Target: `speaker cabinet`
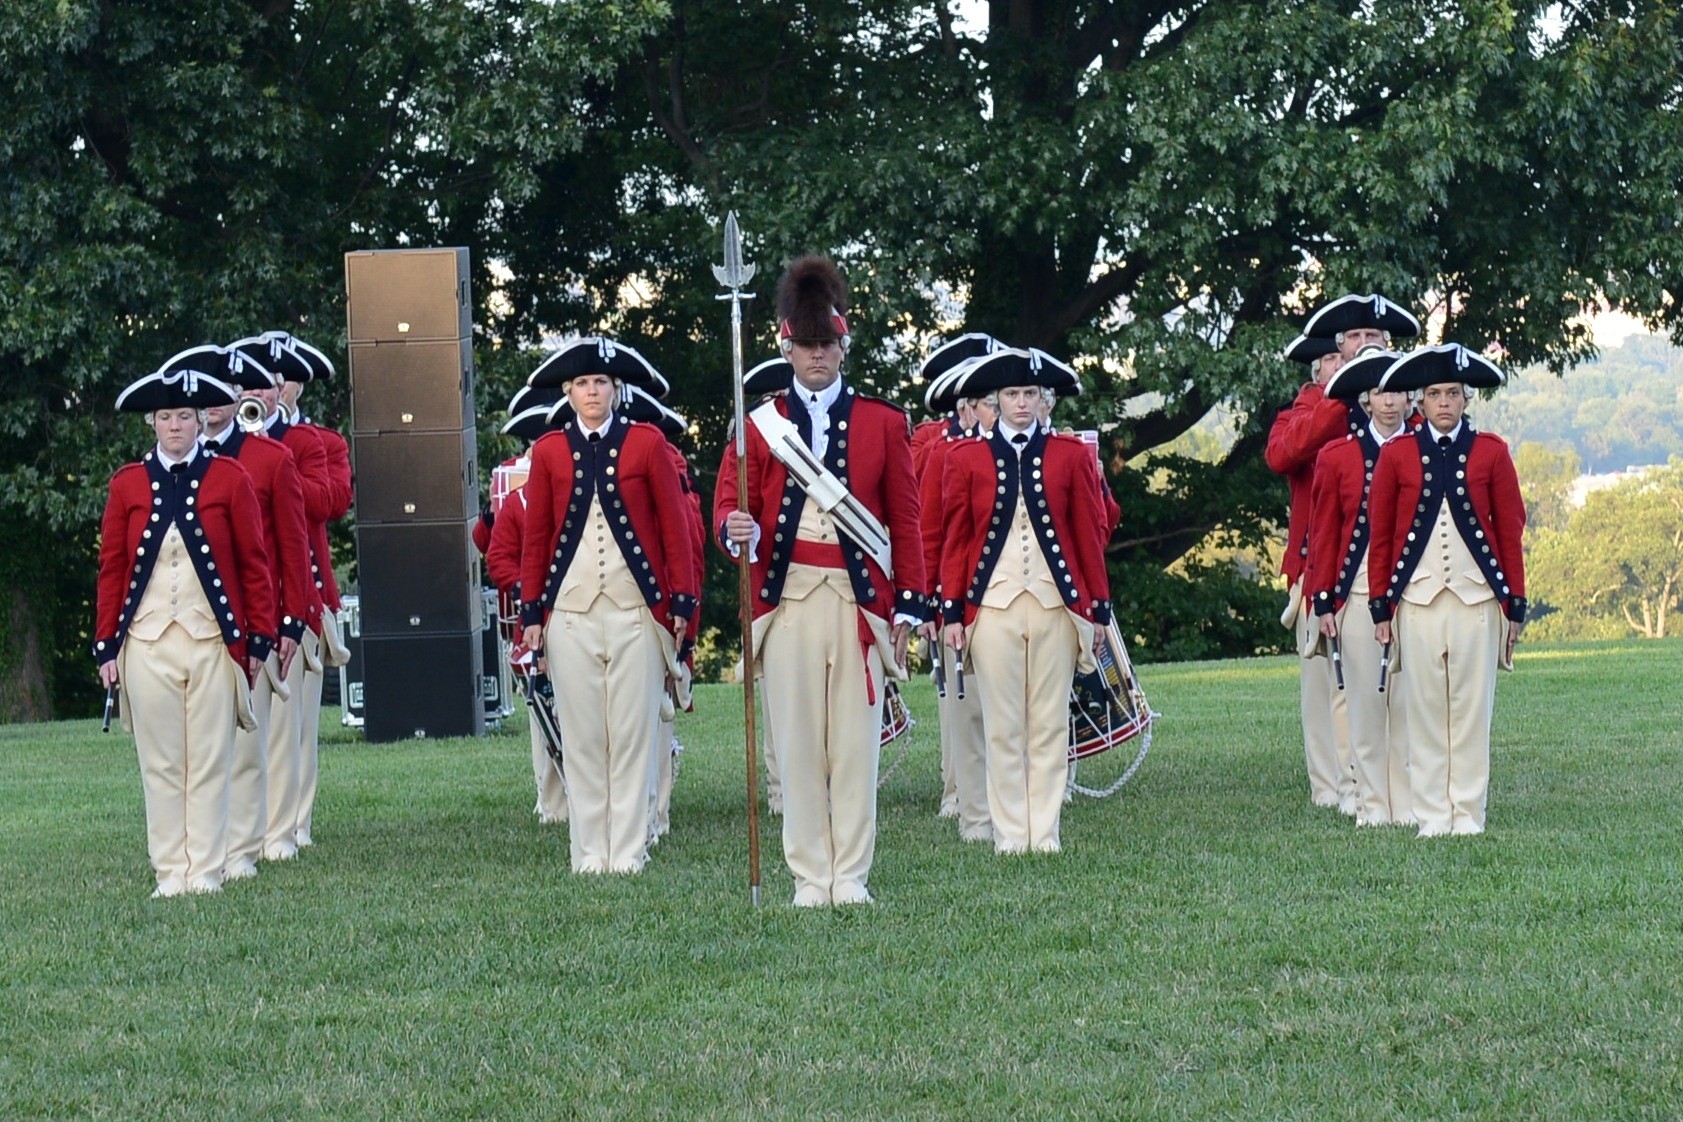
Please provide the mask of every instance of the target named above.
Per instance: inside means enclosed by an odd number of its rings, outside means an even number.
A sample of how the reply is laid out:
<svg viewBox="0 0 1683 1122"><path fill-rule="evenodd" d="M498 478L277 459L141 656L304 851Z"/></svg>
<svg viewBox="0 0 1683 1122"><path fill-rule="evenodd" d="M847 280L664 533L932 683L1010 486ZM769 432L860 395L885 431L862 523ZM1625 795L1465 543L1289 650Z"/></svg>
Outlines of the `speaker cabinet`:
<svg viewBox="0 0 1683 1122"><path fill-rule="evenodd" d="M364 734L369 742L383 742L421 737L480 736L485 732L486 705L483 696L483 643L478 630L460 633L419 637L375 637L365 633L362 643Z"/></svg>
<svg viewBox="0 0 1683 1122"><path fill-rule="evenodd" d="M346 254L348 336L351 343L462 339L471 335L470 259L467 248L431 248L425 249L361 251Z"/></svg>
<svg viewBox="0 0 1683 1122"><path fill-rule="evenodd" d="M476 434L473 429L436 433L357 434L354 439L353 458L357 484L358 526L425 521L462 521L477 512Z"/></svg>
<svg viewBox="0 0 1683 1122"><path fill-rule="evenodd" d="M385 637L476 631L484 627L478 555L465 520L449 523L420 523L408 525L358 525L358 549L361 634Z"/></svg>
<svg viewBox="0 0 1683 1122"><path fill-rule="evenodd" d="M407 343L357 343L349 346L350 392L353 434L458 430L474 426L471 339L465 339Z"/></svg>

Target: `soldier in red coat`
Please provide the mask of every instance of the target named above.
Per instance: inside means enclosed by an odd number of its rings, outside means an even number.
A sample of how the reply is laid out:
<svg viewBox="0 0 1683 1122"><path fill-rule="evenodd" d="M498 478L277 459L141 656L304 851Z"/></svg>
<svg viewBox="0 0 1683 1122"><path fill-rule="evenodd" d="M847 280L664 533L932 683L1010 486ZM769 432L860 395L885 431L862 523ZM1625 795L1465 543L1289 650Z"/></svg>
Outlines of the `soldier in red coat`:
<svg viewBox="0 0 1683 1122"><path fill-rule="evenodd" d="M1412 805L1421 836L1481 833L1485 827L1489 774L1489 746L1497 666L1509 666L1527 612L1522 535L1526 511L1507 444L1494 435L1474 431L1464 417L1470 388L1497 387L1505 380L1498 367L1456 343L1414 351L1391 367L1380 388L1418 391L1425 422L1411 437L1390 442L1379 455L1369 502L1372 532L1368 585L1377 642L1392 645L1407 715Z"/></svg>
<svg viewBox="0 0 1683 1122"><path fill-rule="evenodd" d="M1326 400L1322 387L1336 368L1366 346L1389 344L1390 339L1418 335L1418 320L1382 295L1351 295L1333 300L1313 314L1303 334L1287 348L1286 358L1310 363L1312 380L1302 387L1292 405L1277 416L1270 431L1265 455L1269 468L1288 477L1290 496L1288 540L1281 567L1290 587L1283 623L1295 629L1300 660L1300 707L1311 796L1316 805L1336 807L1353 816L1358 808L1344 697L1336 690L1328 661L1311 657L1319 639L1314 617L1307 608L1303 576L1309 552L1308 534L1315 459L1322 448L1367 424L1364 413L1347 402Z"/></svg>
<svg viewBox="0 0 1683 1122"><path fill-rule="evenodd" d="M735 442L726 444L711 516L721 544L732 553L749 550L754 622L749 672L764 671L766 705L782 783L784 853L795 882L795 906L868 903L876 830L876 788L881 716L887 674L904 681L907 639L921 617L925 584L919 542L919 507L905 414L891 404L857 393L840 375L848 337L846 285L832 261L809 255L792 262L777 290L780 345L794 368L791 389L754 408L746 431L748 494L739 496Z"/></svg>
<svg viewBox="0 0 1683 1122"><path fill-rule="evenodd" d="M1377 389L1381 378L1401 356L1381 348L1369 348L1339 368L1325 384L1327 399L1360 403L1370 420L1363 429L1324 447L1314 469L1309 558L1304 584L1322 635L1339 654L1358 801L1356 825L1377 826L1412 822L1404 707L1396 687L1380 692L1384 651L1369 633L1360 607L1366 592L1369 557L1369 486L1383 445L1407 435L1408 394ZM1348 627L1349 604L1356 604L1361 626Z"/></svg>
<svg viewBox="0 0 1683 1122"><path fill-rule="evenodd" d="M979 422L976 398L959 397L953 389L962 373L979 358L1002 348L1002 344L986 333L968 333L935 348L919 367L918 378L926 384L925 407L941 419L919 425L912 436L913 466L919 483L921 532L930 616L938 615L939 551L944 538L944 509L941 504L941 481L947 450L955 441L975 435ZM940 726L942 791L937 816L958 819L960 837L971 842L992 840L987 818L980 702L978 693L969 690L962 699L955 688L940 692L938 699ZM939 642L937 625L931 620L920 626L933 658L942 661L941 676L956 683L955 654ZM992 407L982 406L988 417L983 429L992 428ZM961 782L959 770L967 772Z"/></svg>
<svg viewBox="0 0 1683 1122"><path fill-rule="evenodd" d="M94 655L106 689L121 685L123 723L135 736L145 796L148 846L158 897L220 890L227 848L228 784L236 728L253 726L248 690L273 648L277 619L258 503L248 475L235 459L203 455L197 444L204 407L233 403L236 391L215 378L205 353L218 348L196 348L128 387L118 399L118 409L148 413L158 444L139 461L119 469L112 478L102 522Z"/></svg>
<svg viewBox="0 0 1683 1122"><path fill-rule="evenodd" d="M488 575L500 594L498 599L514 606L518 614L523 543L525 534L527 497L523 481L504 497L490 526L485 557ZM534 708L527 706L532 771L537 794L534 812L541 824L563 823L569 818L563 772L552 756L547 736ZM536 390L524 387L510 404L511 419L499 431L528 442L527 454L504 461L504 465L527 473L530 465L530 445L553 429L548 418L555 403L564 399L558 389ZM523 640L514 657L528 659L536 657L524 652Z"/></svg>
<svg viewBox="0 0 1683 1122"><path fill-rule="evenodd" d="M233 457L248 471L262 514L262 535L270 561L271 589L280 611L279 642L251 687L251 701L257 727L236 735L229 792L228 853L225 880L255 876L268 822L267 783L269 725L275 687L287 679L303 633L313 593L310 571L310 551L301 482L291 453L279 442L235 423L234 405L209 406L201 444L206 454ZM235 349L224 352L227 362L224 381L237 388L273 388L273 375Z"/></svg>
<svg viewBox="0 0 1683 1122"><path fill-rule="evenodd" d="M972 681L962 697L957 689L960 655L940 640L938 624L942 551L945 544L947 513L941 488L949 452L960 443L987 434L997 419L997 412L984 396L960 397L958 387L964 375L987 351L976 349L941 370L936 361L957 344L986 336L965 336L932 355L923 370L937 368L924 397L929 410L949 414L941 440L930 443L919 471L921 531L927 598L933 618L919 629L930 644L932 657L940 661L939 675L946 688L938 692L943 786L939 816L956 818L961 840L973 842L991 842L993 837L988 809L986 777L986 747L979 685Z"/></svg>
<svg viewBox="0 0 1683 1122"><path fill-rule="evenodd" d="M265 860L289 860L297 855L297 829L302 802L307 673L321 673L322 595L312 581L298 655L272 696L269 724L266 822L262 854ZM280 333L269 333L232 342L227 348L272 377L269 386L256 385L243 389L242 396L259 402L264 409L262 434L283 444L293 457L302 486L307 526L327 520L332 508L332 490L325 453L318 438L307 428L292 425L279 403L279 392L291 366L308 370L306 363L287 348ZM319 565L312 549L312 567Z"/></svg>
<svg viewBox="0 0 1683 1122"><path fill-rule="evenodd" d="M1079 439L1046 431L1038 422L1043 386L1074 388L1075 372L1040 352L1005 350L978 361L965 377L960 392L997 394L999 419L990 437L960 442L949 451L943 475L943 504L947 517L947 538L941 553L941 610L944 643L964 655L980 684L987 746L986 781L994 847L999 853L1056 852L1061 848L1060 818L1068 776L1068 703L1075 672L1094 670L1094 648L1111 616L1098 505L1095 458Z"/></svg>
<svg viewBox="0 0 1683 1122"><path fill-rule="evenodd" d="M316 437L323 451L327 501L322 518L307 521L311 547L311 572L318 594L320 614L312 623L313 632L304 642L319 641L319 666L306 665L299 731L299 785L294 842L299 849L312 845L313 811L318 786L319 716L325 671L343 665L350 657L339 630L338 617L342 604L332 561L328 525L347 516L353 501L353 481L348 442L337 430L312 422L302 411L298 401L305 385L333 376L335 367L319 349L285 332L272 333L293 356L304 361L281 361L280 404L292 426Z"/></svg>
<svg viewBox="0 0 1683 1122"><path fill-rule="evenodd" d="M542 653L556 690L556 714L564 741L572 868L577 873L637 873L647 861L650 776L662 705L696 602L694 550L686 498L659 429L619 418L612 410L627 381L663 395L667 383L636 351L607 339L588 338L575 341L546 359L529 379L530 386L561 386L576 417L561 430L541 437L532 447L521 570L522 619L526 646Z"/></svg>

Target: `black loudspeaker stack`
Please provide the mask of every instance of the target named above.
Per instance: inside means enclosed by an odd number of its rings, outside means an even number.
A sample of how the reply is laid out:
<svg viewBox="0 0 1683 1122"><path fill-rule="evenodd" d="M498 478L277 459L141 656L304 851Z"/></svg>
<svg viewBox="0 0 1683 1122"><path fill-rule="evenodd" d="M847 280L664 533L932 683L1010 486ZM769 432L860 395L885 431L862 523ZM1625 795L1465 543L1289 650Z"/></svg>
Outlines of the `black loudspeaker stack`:
<svg viewBox="0 0 1683 1122"><path fill-rule="evenodd" d="M478 553L470 538L478 498L468 251L464 248L352 252L346 255L352 444L358 499L357 545L361 624L364 733L369 741L484 734L482 690L484 616Z"/></svg>

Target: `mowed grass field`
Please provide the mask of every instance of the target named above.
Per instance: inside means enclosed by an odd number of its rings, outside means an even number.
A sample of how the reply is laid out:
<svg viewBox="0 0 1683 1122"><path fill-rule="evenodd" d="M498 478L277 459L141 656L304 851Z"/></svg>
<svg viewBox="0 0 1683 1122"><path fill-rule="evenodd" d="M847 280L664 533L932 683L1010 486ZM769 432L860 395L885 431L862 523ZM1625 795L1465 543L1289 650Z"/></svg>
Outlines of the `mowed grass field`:
<svg viewBox="0 0 1683 1122"><path fill-rule="evenodd" d="M1296 719L1295 664L1282 659L1144 667L1145 686L1163 717L1150 759L1118 797L1068 808L1061 856L999 859L936 819L938 738L927 682L909 691L919 723L908 759L882 791L874 908L793 910L774 818L765 823L765 905L755 912L747 899L739 692L709 686L679 728L685 746L670 835L638 878L569 876L564 828L536 824L524 728L481 739L370 746L332 722L323 747L315 848L215 897L152 901L133 741L82 722L0 729L0 1119L689 1119L694 1118L1677 1119L1683 1108L1683 642L1526 649L1499 687L1489 834L1419 841L1410 829L1356 830L1342 816L1308 805ZM1126 761L1099 759L1082 773L1092 783Z"/></svg>

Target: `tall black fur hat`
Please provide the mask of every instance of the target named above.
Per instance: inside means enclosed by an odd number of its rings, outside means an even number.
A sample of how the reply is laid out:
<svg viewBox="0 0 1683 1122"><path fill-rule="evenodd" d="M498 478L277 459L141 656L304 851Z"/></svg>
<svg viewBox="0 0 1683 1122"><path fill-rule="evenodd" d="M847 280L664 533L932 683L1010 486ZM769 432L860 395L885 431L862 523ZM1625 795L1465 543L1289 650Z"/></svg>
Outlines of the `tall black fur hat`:
<svg viewBox="0 0 1683 1122"><path fill-rule="evenodd" d="M848 309L847 285L836 265L827 257L810 253L792 262L779 282L776 292L776 309L779 320L779 345L795 339L827 341L847 339L849 335L846 313Z"/></svg>

